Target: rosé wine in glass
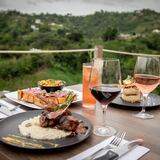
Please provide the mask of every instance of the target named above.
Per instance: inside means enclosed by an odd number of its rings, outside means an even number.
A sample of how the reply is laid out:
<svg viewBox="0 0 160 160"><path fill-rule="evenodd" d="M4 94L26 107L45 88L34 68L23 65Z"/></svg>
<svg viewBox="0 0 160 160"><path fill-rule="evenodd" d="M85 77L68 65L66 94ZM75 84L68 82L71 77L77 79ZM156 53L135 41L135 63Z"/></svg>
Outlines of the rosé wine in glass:
<svg viewBox="0 0 160 160"><path fill-rule="evenodd" d="M145 112L145 108L148 104L148 97L149 93L156 89L160 82L160 61L158 58L154 57L144 57L139 56L137 59L134 71L134 78L135 84L140 91L142 92L143 96L143 102L144 104L142 108L141 112L138 113L133 116L143 119L149 119L154 117L154 116Z"/></svg>

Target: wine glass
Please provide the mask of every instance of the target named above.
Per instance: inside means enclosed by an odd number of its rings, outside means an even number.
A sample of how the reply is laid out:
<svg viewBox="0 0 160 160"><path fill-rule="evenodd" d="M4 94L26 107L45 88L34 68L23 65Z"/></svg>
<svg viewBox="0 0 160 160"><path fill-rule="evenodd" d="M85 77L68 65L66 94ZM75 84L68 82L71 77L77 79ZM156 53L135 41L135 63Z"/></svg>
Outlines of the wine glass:
<svg viewBox="0 0 160 160"><path fill-rule="evenodd" d="M149 93L150 93L159 85L160 81L160 62L158 58L154 57L144 57L138 56L137 59L134 71L134 79L136 87L140 90L143 96L143 104L141 112L138 113L133 116L143 119L149 119L154 117L154 116L145 112L145 108L148 104L148 97Z"/></svg>
<svg viewBox="0 0 160 160"><path fill-rule="evenodd" d="M92 69L91 69L89 85L91 93L98 102L100 102L103 115L103 124L101 125L94 126L94 134L101 136L110 136L115 134L116 133L116 129L106 124L106 113L107 107L110 102L117 97L121 90L119 86L119 83L121 80L120 63L118 59L108 59L104 60L100 59L95 59L93 62ZM95 79L97 79L97 83L92 83L95 82Z"/></svg>

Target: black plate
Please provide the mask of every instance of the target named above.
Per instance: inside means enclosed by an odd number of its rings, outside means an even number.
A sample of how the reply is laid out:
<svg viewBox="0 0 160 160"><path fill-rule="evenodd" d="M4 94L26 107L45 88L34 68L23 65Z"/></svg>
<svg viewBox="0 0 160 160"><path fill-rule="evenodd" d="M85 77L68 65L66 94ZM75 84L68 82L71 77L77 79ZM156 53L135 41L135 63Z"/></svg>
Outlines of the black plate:
<svg viewBox="0 0 160 160"><path fill-rule="evenodd" d="M66 147L74 145L81 142L87 138L91 135L93 127L89 120L84 117L83 116L76 113L72 113L74 117L75 117L78 119L83 121L86 126L88 126L88 130L87 131L85 134L77 135L72 137L68 137L54 140L37 140L29 138L24 138L26 137L21 136L19 132L18 126L21 122L25 120L41 114L42 110L33 110L35 111L30 111L17 114L9 117L5 119L0 122L0 140L3 142L12 146L29 149L53 149ZM10 143L10 142L3 139L4 137L8 137L7 136L18 139L23 140L23 137L24 139L24 141L28 143L29 142L33 144L39 145L43 146L43 148L39 146L32 146L24 145L17 143L18 144L12 143Z"/></svg>
<svg viewBox="0 0 160 160"><path fill-rule="evenodd" d="M144 105L142 101L139 103L132 103L126 102L123 100L122 99L120 94L113 102L112 100L112 104L120 106L129 107L142 107ZM148 105L145 107L155 107L160 106L160 96L159 96L155 94L151 94L153 93L149 94L148 101Z"/></svg>

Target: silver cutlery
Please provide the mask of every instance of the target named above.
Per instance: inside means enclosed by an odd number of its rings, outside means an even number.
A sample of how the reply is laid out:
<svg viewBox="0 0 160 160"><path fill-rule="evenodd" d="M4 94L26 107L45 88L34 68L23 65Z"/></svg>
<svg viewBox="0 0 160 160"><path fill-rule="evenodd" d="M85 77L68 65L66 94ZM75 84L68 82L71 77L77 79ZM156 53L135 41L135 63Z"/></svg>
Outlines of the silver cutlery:
<svg viewBox="0 0 160 160"><path fill-rule="evenodd" d="M126 134L126 132L118 132L111 142L106 146L105 147L98 150L91 155L90 155L82 160L92 160L98 155L99 155L100 152L108 150L114 148L118 147L124 138Z"/></svg>
<svg viewBox="0 0 160 160"><path fill-rule="evenodd" d="M20 106L18 105L16 106L10 103L9 103L6 101L2 99L0 99L0 112L6 115L7 116L11 116L12 115L12 111L14 111Z"/></svg>
<svg viewBox="0 0 160 160"><path fill-rule="evenodd" d="M6 107L1 105L0 108L0 112L7 116L11 116L12 114L12 112Z"/></svg>
<svg viewBox="0 0 160 160"><path fill-rule="evenodd" d="M0 99L0 105L3 106L7 107L9 110L15 110L16 106L2 99Z"/></svg>
<svg viewBox="0 0 160 160"><path fill-rule="evenodd" d="M102 156L95 159L96 160L105 160L103 159L108 160L117 160L124 155L133 149L138 145L142 144L143 142L143 140L141 139L138 139L131 141L123 145L113 149L111 149L106 153Z"/></svg>

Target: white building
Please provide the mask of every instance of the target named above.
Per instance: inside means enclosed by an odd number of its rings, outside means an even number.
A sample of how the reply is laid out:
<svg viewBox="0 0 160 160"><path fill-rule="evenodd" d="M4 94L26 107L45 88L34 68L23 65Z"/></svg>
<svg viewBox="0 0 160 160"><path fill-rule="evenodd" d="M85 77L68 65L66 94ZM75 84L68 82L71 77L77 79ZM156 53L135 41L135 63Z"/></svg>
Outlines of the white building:
<svg viewBox="0 0 160 160"><path fill-rule="evenodd" d="M35 22L35 24L41 24L42 23L40 19L36 19Z"/></svg>
<svg viewBox="0 0 160 160"><path fill-rule="evenodd" d="M54 26L57 24L53 22L49 25Z"/></svg>
<svg viewBox="0 0 160 160"><path fill-rule="evenodd" d="M125 34L121 33L118 37L119 39L124 40L130 40L140 37L142 35L138 34L133 35L131 34Z"/></svg>
<svg viewBox="0 0 160 160"><path fill-rule="evenodd" d="M40 29L34 25L32 25L30 26L33 31L36 31Z"/></svg>
<svg viewBox="0 0 160 160"><path fill-rule="evenodd" d="M151 32L154 33L160 33L160 30L159 29L155 29Z"/></svg>

